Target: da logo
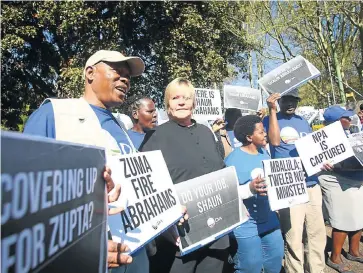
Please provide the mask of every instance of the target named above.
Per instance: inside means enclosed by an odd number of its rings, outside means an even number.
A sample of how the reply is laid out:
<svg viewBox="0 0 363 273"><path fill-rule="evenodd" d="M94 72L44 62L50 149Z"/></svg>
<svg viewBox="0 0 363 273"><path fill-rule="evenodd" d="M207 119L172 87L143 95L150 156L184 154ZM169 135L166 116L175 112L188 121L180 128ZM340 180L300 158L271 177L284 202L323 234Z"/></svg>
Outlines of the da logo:
<svg viewBox="0 0 363 273"><path fill-rule="evenodd" d="M159 220L154 224L152 224L153 229L156 230L157 230L160 225L163 221L164 220Z"/></svg>
<svg viewBox="0 0 363 273"><path fill-rule="evenodd" d="M280 132L280 134L281 140L287 144L294 144L296 140L298 140L300 137L298 132L294 128L290 127L284 127Z"/></svg>
<svg viewBox="0 0 363 273"><path fill-rule="evenodd" d="M214 219L212 218L208 218L207 223L207 225L211 228L213 228L217 222L218 222L223 219L221 218L223 217L219 217Z"/></svg>

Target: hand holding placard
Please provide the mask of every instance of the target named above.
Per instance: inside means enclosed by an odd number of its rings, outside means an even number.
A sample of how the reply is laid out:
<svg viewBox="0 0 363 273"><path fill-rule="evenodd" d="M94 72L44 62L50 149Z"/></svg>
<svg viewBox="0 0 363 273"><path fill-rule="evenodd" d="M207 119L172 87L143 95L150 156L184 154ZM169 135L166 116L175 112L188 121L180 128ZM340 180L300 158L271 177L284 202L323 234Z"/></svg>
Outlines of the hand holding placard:
<svg viewBox="0 0 363 273"><path fill-rule="evenodd" d="M252 193L256 194L256 193L262 196L266 196L267 194L267 187L266 189L265 179L261 177L260 173L257 177L250 182L249 186Z"/></svg>

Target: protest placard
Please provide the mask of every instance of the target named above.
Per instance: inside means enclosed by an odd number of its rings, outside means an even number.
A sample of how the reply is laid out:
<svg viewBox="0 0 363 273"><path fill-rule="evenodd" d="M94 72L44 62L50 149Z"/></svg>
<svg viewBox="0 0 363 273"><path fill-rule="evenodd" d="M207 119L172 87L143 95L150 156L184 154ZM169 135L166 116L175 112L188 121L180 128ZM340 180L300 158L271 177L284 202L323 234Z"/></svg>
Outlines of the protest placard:
<svg viewBox="0 0 363 273"><path fill-rule="evenodd" d="M268 197L271 210L274 211L285 208L291 207L295 205L305 203L309 201L309 197L307 191L304 172L301 160L297 156L292 158L288 158L267 160L263 160L265 176L268 190Z"/></svg>
<svg viewBox="0 0 363 273"><path fill-rule="evenodd" d="M349 136L348 140L353 150L354 154L356 158L360 163L363 167L363 132L358 132L360 133L356 133Z"/></svg>
<svg viewBox="0 0 363 273"><path fill-rule="evenodd" d="M103 172L105 164L105 152L100 148L57 141L51 139L1 131L1 190L1 272L41 272L45 273L84 272L105 273L107 256L105 183L103 179Z"/></svg>
<svg viewBox="0 0 363 273"><path fill-rule="evenodd" d="M285 63L263 76L258 82L261 87L270 94L275 93L281 93L281 95L285 94L294 89L299 87L308 81L317 77L320 76L320 71L306 59L299 55Z"/></svg>
<svg viewBox="0 0 363 273"><path fill-rule="evenodd" d="M108 163L112 170L112 177L115 184L121 184L122 192L118 200L110 204L111 207L124 207L125 209L119 214L110 216L108 222L112 237L115 242L123 242L127 244L132 254L180 219L182 215L180 203L161 151L154 151L113 157Z"/></svg>
<svg viewBox="0 0 363 273"><path fill-rule="evenodd" d="M310 125L319 114L319 110L314 108L315 107L309 106L302 106L297 108L295 113L300 116L304 117L304 119L308 121L308 122Z"/></svg>
<svg viewBox="0 0 363 273"><path fill-rule="evenodd" d="M215 120L222 117L220 90L195 88L195 98L196 106L193 115L196 119L213 120Z"/></svg>
<svg viewBox="0 0 363 273"><path fill-rule="evenodd" d="M303 163L305 169L309 177L321 171L321 167L326 163L334 164L342 161L354 155L354 153L345 134L340 121L337 121L297 140L295 143L296 148Z"/></svg>
<svg viewBox="0 0 363 273"><path fill-rule="evenodd" d="M261 97L261 91L259 90L247 87L228 85L224 85L224 108L234 108L254 111L258 110Z"/></svg>
<svg viewBox="0 0 363 273"><path fill-rule="evenodd" d="M242 201L238 194L238 179L234 167L229 167L218 171L214 172L180 183L176 184L177 192L181 203L187 207L189 218L182 231L179 227L179 233L181 240L180 249L183 256L215 240L228 233L248 219L246 212L243 208Z"/></svg>

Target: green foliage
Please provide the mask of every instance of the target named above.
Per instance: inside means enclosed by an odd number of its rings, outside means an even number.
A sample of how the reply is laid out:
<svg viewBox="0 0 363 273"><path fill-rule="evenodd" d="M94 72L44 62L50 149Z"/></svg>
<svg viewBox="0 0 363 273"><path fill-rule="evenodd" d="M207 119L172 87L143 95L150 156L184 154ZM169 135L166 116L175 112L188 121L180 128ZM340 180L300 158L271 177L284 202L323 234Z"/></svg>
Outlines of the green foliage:
<svg viewBox="0 0 363 273"><path fill-rule="evenodd" d="M172 1L142 2L123 1L117 2L65 1L25 2L2 2L1 44L2 80L1 84L2 94L2 124L7 127L16 130L21 122L21 113L29 114L32 110L27 111L25 106L29 105L29 109L35 109L46 97L78 97L83 91L82 71L87 58L98 49L118 50L128 55L140 56L146 62L146 70L143 76L132 79L130 96L140 93L152 96L160 106L164 90L168 82L178 76L187 76L197 87L210 87L215 83L221 83L226 78L233 78L245 65L243 54L246 46L244 36L234 37L229 28L231 15L244 19L244 13L235 2L176 2Z"/></svg>
<svg viewBox="0 0 363 273"><path fill-rule="evenodd" d="M252 51L256 51L258 60L265 64L274 61L285 62L297 55L302 55L315 65L322 73L320 79L312 81L300 89L304 96L302 103L309 105L325 105L328 101L328 95L333 103L332 94L334 89L337 103L345 100L344 91L349 91L344 84L348 84L363 95L363 1L249 1L240 3L241 9L243 8L248 16L246 20L247 42ZM233 33L239 37L239 27L232 27ZM240 18L233 18L230 20L235 21Z"/></svg>

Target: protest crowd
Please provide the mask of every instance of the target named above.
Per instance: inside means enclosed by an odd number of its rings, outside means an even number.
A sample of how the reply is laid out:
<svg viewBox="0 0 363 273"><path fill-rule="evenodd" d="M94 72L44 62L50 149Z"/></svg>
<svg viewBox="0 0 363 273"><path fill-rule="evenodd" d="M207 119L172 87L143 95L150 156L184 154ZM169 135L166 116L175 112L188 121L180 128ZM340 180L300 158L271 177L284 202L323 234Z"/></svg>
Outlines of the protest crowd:
<svg viewBox="0 0 363 273"><path fill-rule="evenodd" d="M94 272L165 273L280 273L322 273L327 266L339 272L353 273L350 262L363 263L363 253L359 250L363 226L363 130L363 103L349 106L332 105L323 111L324 127L314 132L305 117L296 114L300 100L298 87L312 78L308 75L286 87L282 85L278 77L267 74L259 83L268 94L266 110L257 104L263 99L260 90L238 90L226 85L224 92L224 114L219 100L215 105L216 91L196 88L187 78L175 78L164 89L164 110L157 109L152 97L141 96L129 103L128 113L112 113L112 108L125 103L133 78L141 75L146 67L140 57L127 57L116 51L100 50L91 55L84 66L84 90L82 98L62 99L48 99L29 117L22 135L42 141L46 138L83 145L103 147L105 155L101 182L106 181L108 207L104 221L105 225L99 244L107 244L103 258L108 257L103 267L95 268ZM6 252L2 249L2 272L30 272L31 262L18 265L15 255L21 255L10 248ZM295 72L309 64L303 57L293 60L290 70L282 69L282 76ZM326 224L332 226L332 251L327 257L325 250L327 243ZM349 250L345 256L348 261L342 259L344 241L349 237ZM80 264L87 263L87 258L74 251L71 256L79 256ZM168 118L163 120L157 114L163 110ZM354 118L361 126L350 126ZM241 100L245 101L255 106L246 106ZM70 264L67 272L75 272ZM317 72L310 68L315 77Z"/></svg>

